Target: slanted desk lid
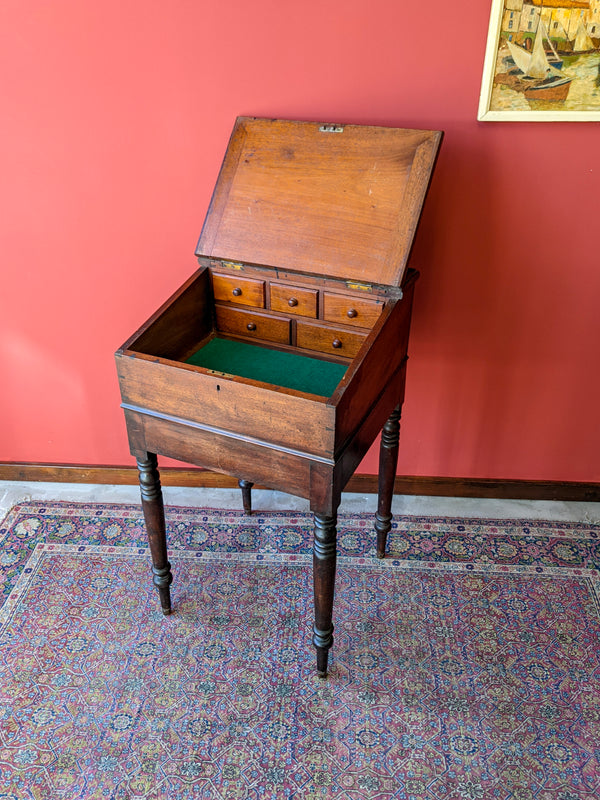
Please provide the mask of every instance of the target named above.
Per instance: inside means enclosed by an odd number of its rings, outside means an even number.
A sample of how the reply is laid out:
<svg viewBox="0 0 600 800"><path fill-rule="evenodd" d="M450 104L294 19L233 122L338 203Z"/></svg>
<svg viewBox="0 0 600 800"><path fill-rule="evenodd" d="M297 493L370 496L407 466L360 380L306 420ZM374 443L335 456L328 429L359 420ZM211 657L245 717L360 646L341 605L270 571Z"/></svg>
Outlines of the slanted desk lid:
<svg viewBox="0 0 600 800"><path fill-rule="evenodd" d="M441 138L441 132L352 125L340 125L248 118L237 119L195 254L205 256L384 285L399 285L407 262Z"/></svg>

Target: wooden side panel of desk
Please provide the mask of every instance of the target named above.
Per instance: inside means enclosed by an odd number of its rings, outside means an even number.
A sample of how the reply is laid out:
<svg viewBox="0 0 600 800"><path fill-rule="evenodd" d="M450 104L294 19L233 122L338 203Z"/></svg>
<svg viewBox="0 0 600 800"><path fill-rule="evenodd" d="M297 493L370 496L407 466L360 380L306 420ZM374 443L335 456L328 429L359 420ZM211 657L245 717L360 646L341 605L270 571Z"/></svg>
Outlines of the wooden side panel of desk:
<svg viewBox="0 0 600 800"><path fill-rule="evenodd" d="M369 347L351 366L345 381L331 398L331 402L336 406L336 417L337 423L335 448L336 458L348 445L349 437L361 427L374 408L378 408L375 426L381 428L394 407L402 401L402 397L389 397L387 403L379 404L380 398L406 359L414 290L417 274L403 286L403 297L397 301L390 301L368 339Z"/></svg>
<svg viewBox="0 0 600 800"><path fill-rule="evenodd" d="M347 442L344 448L336 458L335 481L341 492L352 476L395 407L401 406L404 398L407 359L405 358L394 374L389 377L384 390L359 428Z"/></svg>
<svg viewBox="0 0 600 800"><path fill-rule="evenodd" d="M204 267L188 280L126 343L122 349L132 347L137 352L169 359L178 359L209 334L213 327L213 307L209 271Z"/></svg>

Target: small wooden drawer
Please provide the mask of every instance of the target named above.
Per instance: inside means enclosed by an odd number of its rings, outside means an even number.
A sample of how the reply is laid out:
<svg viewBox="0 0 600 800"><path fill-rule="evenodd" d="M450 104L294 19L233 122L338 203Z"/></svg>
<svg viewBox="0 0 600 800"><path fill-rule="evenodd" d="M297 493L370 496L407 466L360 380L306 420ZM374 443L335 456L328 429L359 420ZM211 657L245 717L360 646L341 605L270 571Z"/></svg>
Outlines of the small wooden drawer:
<svg viewBox="0 0 600 800"><path fill-rule="evenodd" d="M357 331L338 329L310 322L297 322L297 347L309 349L349 358L355 357L368 334Z"/></svg>
<svg viewBox="0 0 600 800"><path fill-rule="evenodd" d="M270 301L271 309L280 312L289 313L316 318L317 316L317 303L318 291L303 287L299 287L271 282L270 286Z"/></svg>
<svg viewBox="0 0 600 800"><path fill-rule="evenodd" d="M270 341L287 345L290 341L290 320L280 317L275 317L262 313L236 309L216 304L215 309L217 330L234 335Z"/></svg>
<svg viewBox="0 0 600 800"><path fill-rule="evenodd" d="M366 328L371 328L379 318L385 302L379 300L331 293L325 292L323 296L323 319L339 324L350 325Z"/></svg>
<svg viewBox="0 0 600 800"><path fill-rule="evenodd" d="M265 302L265 285L264 281L231 275L225 275L213 273L212 277L213 281L213 292L215 300L219 302L229 302L262 308L264 308Z"/></svg>

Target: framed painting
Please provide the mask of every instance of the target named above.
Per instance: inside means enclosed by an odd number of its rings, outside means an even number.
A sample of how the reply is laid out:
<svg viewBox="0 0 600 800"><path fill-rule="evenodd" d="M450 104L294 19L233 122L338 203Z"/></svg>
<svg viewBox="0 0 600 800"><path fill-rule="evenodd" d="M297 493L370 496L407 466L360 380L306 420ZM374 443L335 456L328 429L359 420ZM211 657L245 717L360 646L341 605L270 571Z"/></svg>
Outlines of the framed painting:
<svg viewBox="0 0 600 800"><path fill-rule="evenodd" d="M478 115L480 121L505 121L600 120L600 0L493 0Z"/></svg>

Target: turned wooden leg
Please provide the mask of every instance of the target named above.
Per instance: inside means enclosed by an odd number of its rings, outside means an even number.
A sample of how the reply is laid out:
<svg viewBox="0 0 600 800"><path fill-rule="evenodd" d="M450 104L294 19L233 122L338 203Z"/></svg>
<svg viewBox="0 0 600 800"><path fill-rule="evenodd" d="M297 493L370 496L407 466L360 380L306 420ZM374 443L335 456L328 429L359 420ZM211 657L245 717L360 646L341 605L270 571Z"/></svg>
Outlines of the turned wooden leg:
<svg viewBox="0 0 600 800"><path fill-rule="evenodd" d="M252 515L251 500L251 490L254 484L251 482L246 480L240 479L238 483L242 493L243 508L246 515Z"/></svg>
<svg viewBox="0 0 600 800"><path fill-rule="evenodd" d="M157 456L152 453L147 453L147 459L137 459L143 512L151 552L152 562L153 583L158 589L161 607L163 614L167 615L171 613L171 603L169 587L172 581L171 566L167 557L166 534L164 508L159 473L157 469Z"/></svg>
<svg viewBox="0 0 600 800"><path fill-rule="evenodd" d="M386 422L382 430L380 446L378 489L378 505L375 517L375 529L377 533L377 555L380 559L385 557L388 531L390 531L392 518L391 509L397 465L401 408L397 407L392 413Z"/></svg>
<svg viewBox="0 0 600 800"><path fill-rule="evenodd" d="M315 512L314 519L314 534L313 557L315 621L312 640L317 652L317 669L319 678L327 677L328 653L333 643L333 635L332 615L334 594L336 563L336 516L327 516Z"/></svg>

